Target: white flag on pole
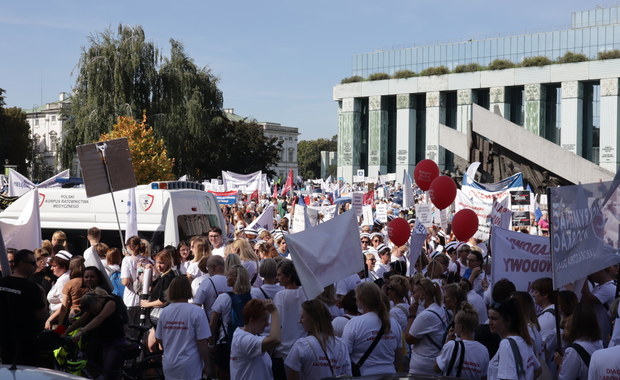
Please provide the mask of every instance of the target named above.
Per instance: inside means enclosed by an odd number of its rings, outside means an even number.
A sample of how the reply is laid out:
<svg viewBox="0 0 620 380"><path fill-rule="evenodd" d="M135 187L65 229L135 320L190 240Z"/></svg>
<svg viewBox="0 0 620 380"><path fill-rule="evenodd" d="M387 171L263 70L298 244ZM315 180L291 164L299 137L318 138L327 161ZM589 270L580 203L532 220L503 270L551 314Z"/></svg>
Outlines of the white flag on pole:
<svg viewBox="0 0 620 380"><path fill-rule="evenodd" d="M273 204L271 204L264 209L264 211L247 227L254 229L265 228L263 229L271 230L274 228L273 225L274 216L273 212L274 208Z"/></svg>
<svg viewBox="0 0 620 380"><path fill-rule="evenodd" d="M309 300L319 295L325 287L338 281L352 274L362 271L364 267L363 258L359 238L357 219L354 212L350 211L338 216L331 220L301 232L284 236L298 275L301 281L304 292Z"/></svg>
<svg viewBox="0 0 620 380"><path fill-rule="evenodd" d="M2 237L7 248L28 249L33 251L41 246L41 226L39 208L39 198L38 189L35 188L26 195L30 197L27 202L19 218L15 221L6 221L0 222L0 229L2 232Z"/></svg>
<svg viewBox="0 0 620 380"><path fill-rule="evenodd" d="M127 209L127 218L125 234L125 243L128 238L134 236L138 236L137 210L135 191L135 188L130 188L128 192Z"/></svg>
<svg viewBox="0 0 620 380"><path fill-rule="evenodd" d="M408 170L404 170L403 187L403 208L410 208L414 207L414 196L412 186L411 179L407 171Z"/></svg>
<svg viewBox="0 0 620 380"><path fill-rule="evenodd" d="M35 184L27 178L18 172L10 168L9 173L9 196L20 196L26 194L30 190L36 188L40 188L55 187L59 185L56 182L58 178L68 178L70 174L68 169L61 172L44 181L39 184Z"/></svg>

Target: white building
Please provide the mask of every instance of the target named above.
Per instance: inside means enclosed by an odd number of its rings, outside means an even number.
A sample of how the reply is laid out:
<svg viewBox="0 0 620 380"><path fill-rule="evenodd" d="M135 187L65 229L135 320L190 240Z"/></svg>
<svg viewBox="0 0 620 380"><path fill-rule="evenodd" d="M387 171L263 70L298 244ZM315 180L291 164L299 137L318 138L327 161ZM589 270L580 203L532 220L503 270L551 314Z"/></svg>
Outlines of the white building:
<svg viewBox="0 0 620 380"><path fill-rule="evenodd" d="M27 116L27 121L30 126L31 136L33 143L33 158L37 156L41 157L46 164L55 169L59 168L57 157L60 140L65 119L63 113L67 111L71 103L68 93L60 92L58 101L48 103L41 105L34 105L32 109L24 110Z"/></svg>
<svg viewBox="0 0 620 380"><path fill-rule="evenodd" d="M266 137L274 137L278 139L282 142L282 148L280 160L274 168L271 168L277 173L275 174L283 179L286 178L290 169L293 169L294 178L298 177L297 149L299 132L298 133L298 128L283 126L279 123L267 122L258 122L256 123L262 127ZM235 114L233 108L228 108L224 110L230 120L241 121L246 120L240 116Z"/></svg>

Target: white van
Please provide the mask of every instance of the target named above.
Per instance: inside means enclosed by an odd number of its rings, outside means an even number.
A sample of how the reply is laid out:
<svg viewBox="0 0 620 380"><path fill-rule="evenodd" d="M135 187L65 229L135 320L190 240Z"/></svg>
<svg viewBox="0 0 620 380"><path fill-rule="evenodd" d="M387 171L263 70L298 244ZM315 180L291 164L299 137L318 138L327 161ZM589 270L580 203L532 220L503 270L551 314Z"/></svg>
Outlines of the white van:
<svg viewBox="0 0 620 380"><path fill-rule="evenodd" d="M150 241L154 253L168 245L176 246L179 242L192 236L206 234L211 227L218 227L225 231L225 223L218 202L213 194L201 190L184 188L172 190L171 187L180 187L178 183L157 182L136 187L137 217L139 236ZM86 237L87 230L92 227L97 227L102 230L102 241L113 247L121 247L121 242L111 194L105 194L87 199L85 188L39 188L39 204L43 239L50 239L54 231L61 230L65 232L76 253L81 252L89 246ZM129 190L113 192L123 234L126 227L128 209L127 205ZM21 197L0 213L0 220L16 220L21 214L28 197Z"/></svg>

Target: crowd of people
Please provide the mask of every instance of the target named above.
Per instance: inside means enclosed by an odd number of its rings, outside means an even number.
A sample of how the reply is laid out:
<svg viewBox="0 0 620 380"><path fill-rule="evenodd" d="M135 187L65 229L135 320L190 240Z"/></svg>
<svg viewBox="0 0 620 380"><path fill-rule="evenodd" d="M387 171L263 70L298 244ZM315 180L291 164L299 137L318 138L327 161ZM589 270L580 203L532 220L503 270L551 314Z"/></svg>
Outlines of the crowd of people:
<svg viewBox="0 0 620 380"><path fill-rule="evenodd" d="M126 326L142 325L149 329L146 340L149 351L163 352L163 369L167 379L318 379L326 377L404 373L429 376L440 375L472 379L611 379L620 377L620 329L617 294L618 265L591 274L581 289L570 285L557 292L549 277L535 280L527 292L505 279L493 279L489 247L474 237L465 243L456 240L449 229L431 226L419 259L410 263L407 258L408 245L396 246L389 240L385 222L361 226L359 235L364 271L346 276L326 288L318 297L308 300L286 244L295 199L262 198L241 201L232 206L221 206L227 225L171 246L155 249L138 235L127 238L125 253L101 242L101 231L94 227L87 231L90 248L77 253L61 230L34 252L9 246L8 253L11 276L0 279L0 345L2 362L39 366L47 364L39 354L37 334L63 326L64 334L85 342L88 358L101 365L103 378L117 379L127 336L137 333ZM251 224L270 203L274 203L274 229L254 229ZM389 210L389 217L403 216L414 228L414 210ZM311 197L309 204L332 204L326 197ZM545 234L546 219L541 220L539 229L520 232Z"/></svg>

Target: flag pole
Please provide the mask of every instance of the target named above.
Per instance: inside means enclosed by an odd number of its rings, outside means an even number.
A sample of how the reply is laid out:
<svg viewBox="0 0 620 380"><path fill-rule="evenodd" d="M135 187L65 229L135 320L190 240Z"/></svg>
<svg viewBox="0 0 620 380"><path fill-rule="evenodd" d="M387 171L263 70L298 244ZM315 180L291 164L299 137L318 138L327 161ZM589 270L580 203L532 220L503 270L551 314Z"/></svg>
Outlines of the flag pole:
<svg viewBox="0 0 620 380"><path fill-rule="evenodd" d="M124 253L126 252L126 248L125 243L123 240L123 236L116 204L113 192L109 170L106 155L107 144L104 142L96 144L97 148L101 154L104 165L104 167L112 201L116 219L119 233L119 238L121 242L121 247Z"/></svg>
<svg viewBox="0 0 620 380"><path fill-rule="evenodd" d="M553 210L551 196L551 192L550 188L546 188L547 198L547 210L549 218L549 229L550 247L552 267L552 273L554 288L556 283L556 272L554 264L555 260L554 246L552 237L554 233L553 217L552 210ZM559 288L556 288L555 291L556 292L554 305L555 311L556 342L556 350L561 356L563 351L562 346L560 326L560 314L558 296L559 292Z"/></svg>

